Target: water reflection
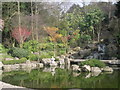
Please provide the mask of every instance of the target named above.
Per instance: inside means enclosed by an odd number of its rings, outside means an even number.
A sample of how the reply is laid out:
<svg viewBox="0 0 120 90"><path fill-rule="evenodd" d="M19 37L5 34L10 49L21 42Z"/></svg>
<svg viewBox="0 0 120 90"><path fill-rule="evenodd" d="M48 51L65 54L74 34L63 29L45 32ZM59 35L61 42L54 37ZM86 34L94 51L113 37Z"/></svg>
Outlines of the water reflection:
<svg viewBox="0 0 120 90"><path fill-rule="evenodd" d="M72 72L71 70L65 69L64 70L62 66L58 67L47 67L43 69L37 69L29 71L30 72L20 70L20 71L5 72L4 71L2 76L3 76L2 80L5 82L15 85L22 86L30 88L54 88L52 87L59 88L107 88L105 87L113 88L117 88L118 86L118 73L120 74L118 71L114 71L113 73L92 73Z"/></svg>
<svg viewBox="0 0 120 90"><path fill-rule="evenodd" d="M51 72L52 76L56 75L55 74L55 69L58 67L54 66L52 67L45 67L43 70L43 72Z"/></svg>
<svg viewBox="0 0 120 90"><path fill-rule="evenodd" d="M2 75L3 71L1 69L0 71L0 80L2 80Z"/></svg>
<svg viewBox="0 0 120 90"><path fill-rule="evenodd" d="M90 78L91 77L91 73L89 73L84 77L86 78Z"/></svg>
<svg viewBox="0 0 120 90"><path fill-rule="evenodd" d="M65 65L60 65L59 68L64 69L65 69Z"/></svg>
<svg viewBox="0 0 120 90"><path fill-rule="evenodd" d="M74 72L73 72L72 76L73 74L73 77L77 77L82 73Z"/></svg>

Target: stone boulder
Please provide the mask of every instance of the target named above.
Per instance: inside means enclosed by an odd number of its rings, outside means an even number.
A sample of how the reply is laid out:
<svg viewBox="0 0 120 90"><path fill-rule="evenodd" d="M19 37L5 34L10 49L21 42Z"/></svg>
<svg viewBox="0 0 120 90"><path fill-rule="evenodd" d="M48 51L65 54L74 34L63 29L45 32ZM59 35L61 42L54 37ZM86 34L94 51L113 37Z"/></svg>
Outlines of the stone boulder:
<svg viewBox="0 0 120 90"><path fill-rule="evenodd" d="M75 54L77 52L72 50L71 50L67 53L70 54Z"/></svg>
<svg viewBox="0 0 120 90"><path fill-rule="evenodd" d="M12 58L5 58L6 61L13 60L15 59Z"/></svg>
<svg viewBox="0 0 120 90"><path fill-rule="evenodd" d="M113 44L109 44L108 46L107 44L106 51L106 55L107 53L108 57L112 57L110 58L111 60L113 56L114 57L117 53L118 48Z"/></svg>
<svg viewBox="0 0 120 90"><path fill-rule="evenodd" d="M82 71L84 72L88 72L86 71L90 72L91 71L91 67L88 65L84 65L83 67L82 65Z"/></svg>
<svg viewBox="0 0 120 90"><path fill-rule="evenodd" d="M76 47L72 49L75 51L80 51L82 49L80 47Z"/></svg>
<svg viewBox="0 0 120 90"><path fill-rule="evenodd" d="M15 65L11 65L11 70L16 70L20 69L20 65L18 64L13 64Z"/></svg>
<svg viewBox="0 0 120 90"><path fill-rule="evenodd" d="M55 61L51 61L50 66L57 66L57 63Z"/></svg>
<svg viewBox="0 0 120 90"><path fill-rule="evenodd" d="M31 69L35 69L37 66L35 63L31 63Z"/></svg>
<svg viewBox="0 0 120 90"><path fill-rule="evenodd" d="M19 58L15 57L15 60L19 60Z"/></svg>
<svg viewBox="0 0 120 90"><path fill-rule="evenodd" d="M78 54L78 52L75 53L69 56L69 58L74 59L78 59L82 57Z"/></svg>
<svg viewBox="0 0 120 90"><path fill-rule="evenodd" d="M0 71L2 69L3 65L3 64L0 60Z"/></svg>
<svg viewBox="0 0 120 90"><path fill-rule="evenodd" d="M73 65L71 66L73 71L77 71L81 72L81 70L78 65Z"/></svg>
<svg viewBox="0 0 120 90"><path fill-rule="evenodd" d="M20 69L24 69L28 67L29 68L32 66L28 65L28 66L25 64L20 64Z"/></svg>
<svg viewBox="0 0 120 90"><path fill-rule="evenodd" d="M39 55L39 52L35 52L32 54Z"/></svg>
<svg viewBox="0 0 120 90"><path fill-rule="evenodd" d="M28 60L27 59L26 64L31 64L30 60Z"/></svg>
<svg viewBox="0 0 120 90"><path fill-rule="evenodd" d="M101 71L102 72L101 68L97 67L91 67L91 73L92 71L91 75L93 76L97 76L100 75Z"/></svg>
<svg viewBox="0 0 120 90"><path fill-rule="evenodd" d="M44 66L43 63L38 63L37 62L36 67L41 68L45 67Z"/></svg>
<svg viewBox="0 0 120 90"><path fill-rule="evenodd" d="M55 59L53 56L50 60L51 60L50 65L51 66L57 66L57 62L56 64Z"/></svg>
<svg viewBox="0 0 120 90"><path fill-rule="evenodd" d="M62 58L59 59L59 64L62 65L66 64L65 63L64 59Z"/></svg>
<svg viewBox="0 0 120 90"><path fill-rule="evenodd" d="M108 72L113 72L113 69L111 67L107 66L103 68L103 71Z"/></svg>
<svg viewBox="0 0 120 90"><path fill-rule="evenodd" d="M31 68L32 69L37 68L37 64L35 63L27 63L25 64L21 64L20 63L19 68L23 69L27 68Z"/></svg>
<svg viewBox="0 0 120 90"><path fill-rule="evenodd" d="M4 65L3 68L4 71L11 71L11 69L12 65Z"/></svg>
<svg viewBox="0 0 120 90"><path fill-rule="evenodd" d="M89 44L84 48L87 49L91 49L92 51L96 51L98 49L97 45L93 43L94 44Z"/></svg>
<svg viewBox="0 0 120 90"><path fill-rule="evenodd" d="M38 66L34 63L29 63L31 64L20 64L20 69L24 69L29 68L33 69L37 67Z"/></svg>
<svg viewBox="0 0 120 90"><path fill-rule="evenodd" d="M91 53L91 49L83 49L85 50L80 50L78 53L78 55L82 58L84 58L90 55Z"/></svg>
<svg viewBox="0 0 120 90"><path fill-rule="evenodd" d="M6 71L19 70L20 69L20 65L19 64L15 64L13 65L5 65L3 66L3 70Z"/></svg>
<svg viewBox="0 0 120 90"><path fill-rule="evenodd" d="M31 63L30 60L27 60L25 66L26 64L25 68L29 68L33 69L37 67L36 63ZM24 66L24 65L23 64L23 66Z"/></svg>
<svg viewBox="0 0 120 90"><path fill-rule="evenodd" d="M65 59L66 56L64 55L59 56L61 57L57 57L60 58Z"/></svg>
<svg viewBox="0 0 120 90"><path fill-rule="evenodd" d="M45 65L49 65L51 63L51 59L49 58L44 58L43 60L42 58L42 63Z"/></svg>
<svg viewBox="0 0 120 90"><path fill-rule="evenodd" d="M100 72L93 72L92 71L91 76L98 76L102 73Z"/></svg>
<svg viewBox="0 0 120 90"><path fill-rule="evenodd" d="M91 67L91 72L102 72L100 68L98 67Z"/></svg>

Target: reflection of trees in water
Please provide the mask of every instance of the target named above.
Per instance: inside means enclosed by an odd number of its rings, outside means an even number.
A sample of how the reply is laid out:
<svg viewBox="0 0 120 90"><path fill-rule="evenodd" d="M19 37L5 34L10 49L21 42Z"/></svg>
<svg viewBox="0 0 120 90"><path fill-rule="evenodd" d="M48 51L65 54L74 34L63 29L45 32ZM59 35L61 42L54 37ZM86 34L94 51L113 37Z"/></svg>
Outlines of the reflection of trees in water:
<svg viewBox="0 0 120 90"><path fill-rule="evenodd" d="M29 73L25 72L26 71L22 71L18 72L20 71L4 72L3 75L3 81L10 83L14 85L19 85L19 86L21 85L25 87L38 88L47 88L51 87L68 88L93 88L108 87L106 86L113 87L117 87L117 81L118 81L116 77L117 77L118 73L116 71L111 74L101 73L101 74L97 76L93 76L88 78L85 78L86 76L91 75L93 74L91 73L92 74L88 73L79 73L79 75L77 76L73 76L73 72L75 75L75 72L69 71L65 69L60 69L56 68L55 71L55 73L53 77L51 73L52 72L42 72L42 70L33 70ZM76 74L78 74L77 72Z"/></svg>
<svg viewBox="0 0 120 90"><path fill-rule="evenodd" d="M2 80L2 75L3 71L1 69L0 71L0 80Z"/></svg>

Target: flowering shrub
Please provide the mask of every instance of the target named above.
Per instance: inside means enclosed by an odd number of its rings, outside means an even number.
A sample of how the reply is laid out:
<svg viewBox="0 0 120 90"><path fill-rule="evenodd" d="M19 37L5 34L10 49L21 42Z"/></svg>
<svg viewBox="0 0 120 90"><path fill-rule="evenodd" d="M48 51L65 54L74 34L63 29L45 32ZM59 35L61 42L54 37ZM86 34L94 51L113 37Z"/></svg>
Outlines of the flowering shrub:
<svg viewBox="0 0 120 90"><path fill-rule="evenodd" d="M12 37L17 40L19 44L23 44L27 37L28 38L30 36L31 32L26 29L27 28L18 27L16 28L12 31Z"/></svg>

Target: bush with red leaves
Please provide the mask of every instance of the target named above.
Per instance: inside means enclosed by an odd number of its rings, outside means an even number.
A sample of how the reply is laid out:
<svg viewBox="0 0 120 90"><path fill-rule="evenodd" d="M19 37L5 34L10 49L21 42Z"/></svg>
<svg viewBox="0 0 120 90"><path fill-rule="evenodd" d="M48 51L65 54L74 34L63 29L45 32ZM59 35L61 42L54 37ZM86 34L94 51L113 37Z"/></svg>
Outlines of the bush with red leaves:
<svg viewBox="0 0 120 90"><path fill-rule="evenodd" d="M31 34L30 30L29 32L27 28L19 27L15 28L12 32L12 37L17 40L17 41L19 44L23 44L26 39L31 35Z"/></svg>

